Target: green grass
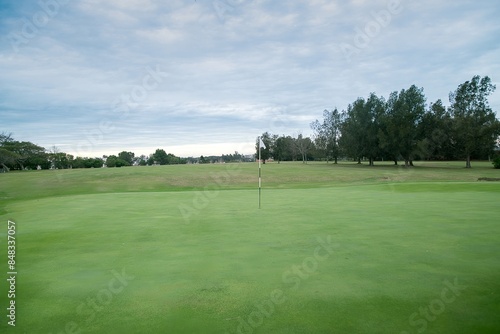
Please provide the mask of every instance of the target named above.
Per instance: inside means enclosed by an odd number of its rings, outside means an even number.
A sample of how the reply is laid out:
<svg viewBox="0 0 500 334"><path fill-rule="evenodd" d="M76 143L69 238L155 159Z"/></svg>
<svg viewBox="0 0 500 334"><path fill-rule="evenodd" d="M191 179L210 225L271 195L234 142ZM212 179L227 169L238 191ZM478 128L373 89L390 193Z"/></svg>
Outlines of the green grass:
<svg viewBox="0 0 500 334"><path fill-rule="evenodd" d="M19 172L0 175L1 255L6 253L7 218L17 223L17 325L12 329L6 323L7 288L3 283L0 298L3 313L0 331L18 333L239 333L332 333L496 333L500 331L500 245L499 240L500 182L477 182L479 177L500 177L500 173L485 162L473 164L474 169L464 169L461 163L418 163L415 168L409 169L378 163L374 168L348 163L337 165L288 163L263 165L262 210L257 209L256 164L147 167L108 169ZM455 280L465 288L454 294L447 290L444 296L452 302L443 301L442 292ZM437 308L437 314L420 315L430 305ZM127 279L120 281L115 276L123 272ZM328 250L318 247L330 240Z"/></svg>

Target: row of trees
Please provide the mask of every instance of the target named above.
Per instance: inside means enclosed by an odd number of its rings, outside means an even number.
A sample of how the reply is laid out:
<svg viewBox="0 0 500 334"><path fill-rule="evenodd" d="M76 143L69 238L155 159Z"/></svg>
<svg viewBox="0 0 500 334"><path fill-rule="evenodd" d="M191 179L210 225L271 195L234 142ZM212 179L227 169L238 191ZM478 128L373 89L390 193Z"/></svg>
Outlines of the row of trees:
<svg viewBox="0 0 500 334"><path fill-rule="evenodd" d="M153 154L136 156L133 152L123 151L116 155L91 158L87 157L75 157L67 153L61 152L55 147L49 151L42 147L30 142L22 142L14 140L11 134L0 133L0 171L19 170L50 169L89 168L133 166L160 165L187 164L199 163L203 164L208 163L212 163L247 162L253 160L237 152L230 154L219 156L207 156L183 158L176 156L161 149L157 149Z"/></svg>
<svg viewBox="0 0 500 334"><path fill-rule="evenodd" d="M15 141L10 134L0 133L0 164L1 170L6 171L10 169L34 169L40 166L43 168L50 168L50 163L45 148L39 146L30 142L20 141Z"/></svg>
<svg viewBox="0 0 500 334"><path fill-rule="evenodd" d="M356 159L360 164L362 159L367 159L372 166L376 159L392 160L397 164L399 160L403 160L406 166L411 166L414 159L445 160L465 159L467 168L471 168L471 158L487 158L499 144L500 124L488 103L488 96L496 90L489 77L474 76L471 80L459 85L457 89L449 95L450 105L447 109L440 99L427 107L423 89L415 86L391 93L387 100L372 93L366 98L358 98L341 112L337 109L323 111L323 120L317 120L310 125L314 132L313 141L309 138L272 135L266 132L261 136L267 148L261 151L262 159L294 160L299 154L304 162L311 158L337 161L341 157Z"/></svg>
<svg viewBox="0 0 500 334"><path fill-rule="evenodd" d="M59 169L82 168L119 167L137 165L154 165L183 164L187 163L187 159L178 157L170 153L166 153L163 149L158 149L152 154L148 156L141 155L136 157L133 152L122 151L117 155L104 156L103 158L75 157L72 155L58 151L56 147L49 151L42 147L30 142L21 141L17 141L13 139L11 134L0 133L0 171L6 172L10 170L39 169L48 169L52 168Z"/></svg>
<svg viewBox="0 0 500 334"><path fill-rule="evenodd" d="M311 160L321 160L322 156L317 147L310 137L305 137L301 134L298 134L297 137L272 134L266 132L259 138L261 138L266 147L261 149L261 158L264 163L271 158L278 162L285 161L294 161L301 160L304 162ZM258 150L258 147L259 143L257 138L256 149ZM255 154L258 156L258 152Z"/></svg>
<svg viewBox="0 0 500 334"><path fill-rule="evenodd" d="M49 151L42 147L30 142L22 142L14 140L11 134L0 133L0 171L18 170L51 169L88 168L113 167L159 165L166 165L195 163L243 162L252 160L237 152L230 154L219 156L202 156L198 158L191 157L187 158L182 158L169 153L162 149L157 149L153 154L136 156L133 152L123 151L116 155L90 158L91 157L77 157L60 151L54 147Z"/></svg>

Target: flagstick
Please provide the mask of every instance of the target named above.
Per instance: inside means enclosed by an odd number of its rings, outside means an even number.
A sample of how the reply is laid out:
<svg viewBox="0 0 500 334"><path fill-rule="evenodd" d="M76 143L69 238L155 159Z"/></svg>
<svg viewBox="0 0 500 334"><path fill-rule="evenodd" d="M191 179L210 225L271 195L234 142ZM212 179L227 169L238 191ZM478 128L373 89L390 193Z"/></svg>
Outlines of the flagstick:
<svg viewBox="0 0 500 334"><path fill-rule="evenodd" d="M260 142L261 140L259 136L259 209L261 209L261 151Z"/></svg>

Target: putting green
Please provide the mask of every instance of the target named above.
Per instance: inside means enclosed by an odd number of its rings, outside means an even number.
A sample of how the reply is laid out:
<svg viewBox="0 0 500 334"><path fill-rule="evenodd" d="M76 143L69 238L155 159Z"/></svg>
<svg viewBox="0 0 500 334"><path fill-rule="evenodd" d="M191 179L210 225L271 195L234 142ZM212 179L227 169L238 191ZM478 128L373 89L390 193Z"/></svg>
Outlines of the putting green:
<svg viewBox="0 0 500 334"><path fill-rule="evenodd" d="M257 192L253 190L222 190L208 187L204 191L106 193L30 199L8 203L3 220L16 219L18 268L17 325L12 332L63 333L137 333L150 332L195 333L414 333L425 330L430 333L460 333L497 332L500 328L500 264L499 185L495 183L450 183L429 182L328 187L301 189L263 189L262 210L257 209ZM6 289L0 300L6 306ZM4 319L0 329L7 329ZM0 237L6 239L5 229Z"/></svg>

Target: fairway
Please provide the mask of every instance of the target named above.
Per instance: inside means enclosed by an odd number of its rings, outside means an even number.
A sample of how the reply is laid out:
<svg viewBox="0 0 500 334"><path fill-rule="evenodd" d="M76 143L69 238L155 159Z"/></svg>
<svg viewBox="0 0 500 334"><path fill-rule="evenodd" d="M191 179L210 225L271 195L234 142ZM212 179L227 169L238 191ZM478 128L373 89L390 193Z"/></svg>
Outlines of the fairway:
<svg viewBox="0 0 500 334"><path fill-rule="evenodd" d="M488 163L476 163L473 169L463 169L461 163L418 163L412 170L381 163L373 167L344 163L336 166L324 163L302 164L297 163L267 164L263 166L262 210L257 207L257 165L249 163L238 165L174 166L28 172L0 175L1 254L7 254L7 220L15 221L17 243L16 328L6 324L7 286L3 283L0 300L4 314L0 329L3 333L376 333L498 333L500 329L500 205L500 182L477 182L478 177L500 177ZM2 271L7 272L7 256Z"/></svg>

